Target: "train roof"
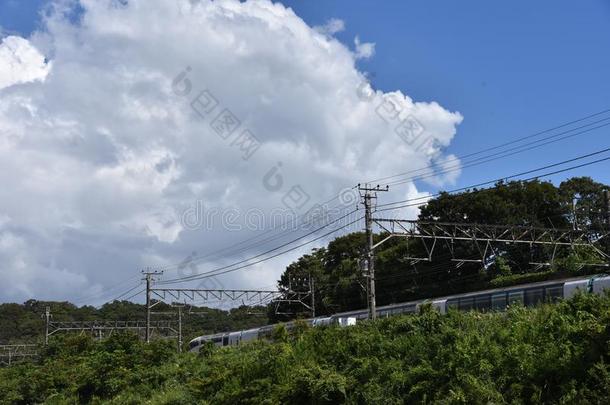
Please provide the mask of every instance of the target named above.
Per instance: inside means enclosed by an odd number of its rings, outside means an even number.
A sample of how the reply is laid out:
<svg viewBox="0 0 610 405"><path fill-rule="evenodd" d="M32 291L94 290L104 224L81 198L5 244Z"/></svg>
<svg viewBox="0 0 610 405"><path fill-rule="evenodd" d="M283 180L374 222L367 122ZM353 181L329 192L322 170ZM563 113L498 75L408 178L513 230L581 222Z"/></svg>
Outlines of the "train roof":
<svg viewBox="0 0 610 405"><path fill-rule="evenodd" d="M438 297L385 305L377 308L378 311L388 310L405 307L437 301L444 301L454 299L473 297L483 294L491 294L531 288L542 287L565 284L567 282L589 280L600 277L610 277L608 274L602 273L594 275L575 277L529 283L510 286L492 289L470 292ZM314 319L342 318L362 315L368 313L368 309L361 309L338 313L331 315L305 319L305 321L313 322ZM279 324L272 324L242 331L257 331L262 330L266 331L272 329ZM193 339L221 337L227 334L241 331L217 333L213 335L206 335ZM295 321L291 321L283 324L289 324Z"/></svg>

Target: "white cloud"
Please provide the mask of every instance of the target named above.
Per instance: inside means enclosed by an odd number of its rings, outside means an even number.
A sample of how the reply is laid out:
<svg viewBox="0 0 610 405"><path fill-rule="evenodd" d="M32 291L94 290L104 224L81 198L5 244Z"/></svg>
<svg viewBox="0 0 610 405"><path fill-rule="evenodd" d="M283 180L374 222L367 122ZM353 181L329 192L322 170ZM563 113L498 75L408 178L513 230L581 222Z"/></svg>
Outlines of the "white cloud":
<svg viewBox="0 0 610 405"><path fill-rule="evenodd" d="M355 57L358 59L366 59L370 58L374 55L375 51L375 43L362 43L357 35L354 40L355 48Z"/></svg>
<svg viewBox="0 0 610 405"><path fill-rule="evenodd" d="M30 82L36 80L44 80L49 70L49 65L47 64L43 55L25 39L17 36L8 36L4 38L0 44L0 89L16 84Z"/></svg>
<svg viewBox="0 0 610 405"><path fill-rule="evenodd" d="M18 59L24 75L7 70L0 93L0 232L5 240L0 246L0 258L8 258L0 268L0 276L20 285L16 293L0 292L0 300L38 298L72 299L125 279L145 266L178 262L192 252L201 254L231 245L254 233L222 230L219 223L230 220L229 209L242 214L250 208L266 213L281 206L296 185L310 197L300 213L352 184L448 160L440 150L451 142L463 117L432 102L416 101L399 91L384 93L368 87L364 75L355 68L356 58L373 56L373 45L356 42L356 53L331 36L319 32L282 5L265 1L133 0L124 5L116 1L82 0L83 16L77 24L64 17L67 2L55 3L57 11L46 16L45 29L26 39L13 37L0 55L1 66ZM271 285L289 261L310 248L306 247L251 270L232 273L220 279L224 286L238 288ZM252 246L242 245L210 257L198 267L202 271L269 249L295 236L290 233ZM206 214L218 208L226 217L218 215L211 229L188 230L179 222L183 212L198 200L205 201ZM239 128L224 140L209 125L226 108L239 120ZM238 140L245 128L260 140L261 147L246 161ZM389 200L422 195L409 181L383 197ZM201 117L191 106L198 96L200 113L204 99L218 104L212 112ZM413 118L424 131L415 139L399 125ZM187 82L175 78L188 67ZM437 176L437 183L453 179L448 176Z"/></svg>
<svg viewBox="0 0 610 405"><path fill-rule="evenodd" d="M323 34L331 36L337 33L345 30L345 25L344 21L340 19L332 18L326 22L323 26L318 26L314 27L315 30Z"/></svg>

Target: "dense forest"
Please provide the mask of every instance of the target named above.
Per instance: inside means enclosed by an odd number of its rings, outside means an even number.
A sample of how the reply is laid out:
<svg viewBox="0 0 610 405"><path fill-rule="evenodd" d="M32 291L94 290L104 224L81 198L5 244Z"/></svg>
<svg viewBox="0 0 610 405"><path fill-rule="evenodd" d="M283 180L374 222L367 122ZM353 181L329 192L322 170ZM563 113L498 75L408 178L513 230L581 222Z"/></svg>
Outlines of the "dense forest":
<svg viewBox="0 0 610 405"><path fill-rule="evenodd" d="M452 260L454 255L473 257L479 254L471 243L454 246L451 253L447 246L439 246L434 252L432 262L414 262L406 258L426 256L425 248L420 240L391 239L376 251L377 301L379 305L532 281L603 272L596 264L600 263L600 256L591 251L565 248L558 251L550 266L534 266L529 263L549 261L550 251L542 248L532 249L528 246L498 246L486 263L466 263L459 266ZM586 177L571 178L558 186L542 181L500 183L491 189L470 190L457 194L444 193L430 200L420 213L419 221L454 222L597 230L606 228L607 213L603 193L607 186ZM278 289L309 290L309 276L315 281L316 310L319 315L366 307L365 281L361 268L364 244L364 233L353 233L335 239L324 248L315 249L288 266L278 282ZM45 302L30 300L23 304L0 304L0 344L40 341L44 328L44 307L50 305L54 321L89 320L144 320L145 306L125 301L110 302L98 308L90 306L77 307L67 302ZM289 315L276 315L276 304L255 308L242 307L227 311L199 307L191 312L185 311L184 324L185 340L201 334L239 330L311 315L298 304L280 304L278 311ZM174 313L176 309L161 303L155 311ZM175 315L163 315L153 319L175 319ZM376 234L375 239L380 240L385 234ZM608 245L604 243L599 247L606 251Z"/></svg>
<svg viewBox="0 0 610 405"><path fill-rule="evenodd" d="M272 342L260 341L233 348L205 347L198 355L191 353L177 354L171 342L159 340L146 345L133 335L117 334L105 340L95 341L86 336L64 336L51 342L38 362L0 369L0 403L11 404L49 403L178 404L392 404L415 403L445 404L558 403L607 404L610 388L610 296L578 295L574 299L531 309L516 306L503 313L453 312L443 316L425 306L419 315L398 316L345 328L336 326L308 328L305 323L289 333L280 326L276 328Z"/></svg>

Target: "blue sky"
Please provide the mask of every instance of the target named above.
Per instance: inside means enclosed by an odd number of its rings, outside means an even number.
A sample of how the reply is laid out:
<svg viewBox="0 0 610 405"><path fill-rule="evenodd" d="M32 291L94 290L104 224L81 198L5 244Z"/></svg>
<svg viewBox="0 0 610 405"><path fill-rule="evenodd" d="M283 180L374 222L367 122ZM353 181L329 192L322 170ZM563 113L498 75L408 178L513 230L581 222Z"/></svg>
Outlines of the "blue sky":
<svg viewBox="0 0 610 405"><path fill-rule="evenodd" d="M436 101L449 110L459 111L465 118L449 151L459 156L536 132L610 107L610 51L610 3L602 0L588 0L580 2L561 0L526 1L494 2L479 0L467 2L441 1L412 2L398 1L377 2L361 0L299 1L284 0L284 4L290 7L310 25L321 25L333 17L345 20L346 30L335 35L343 42L352 46L355 35L362 40L376 43L376 53L373 58L359 62L361 70L371 73L374 86L384 91L399 89L418 101ZM464 171L456 186L474 184L478 181L507 175L604 148L608 145L608 129L602 129L525 154ZM38 26L38 12L44 0L21 1L0 0L0 25L7 31L27 35ZM609 164L603 163L573 173L593 176L600 181L610 182ZM561 174L554 181L567 177Z"/></svg>
<svg viewBox="0 0 610 405"><path fill-rule="evenodd" d="M38 27L39 21L39 10L46 1L42 0L30 0L26 1L12 0L0 0L0 25L5 31L19 33L23 35L27 35L32 31Z"/></svg>
<svg viewBox="0 0 610 405"><path fill-rule="evenodd" d="M447 109L460 111L465 118L449 151L461 155L548 128L610 107L610 2L600 0L572 1L561 0L494 2L480 0L467 2L441 1L410 2L400 1L376 2L361 0L336 0L320 2L283 1L310 24L317 25L333 17L345 20L346 30L337 36L349 44L357 34L362 41L376 42L376 54L371 60L360 64L362 69L375 74L373 85L385 91L398 88L417 100L436 100ZM577 137L524 155L477 168L467 169L459 181L460 185L473 184L496 173L501 176L517 172L521 168L538 167L548 163L609 146L609 129L601 129L587 135ZM573 174L591 174L601 181L610 182L609 163L603 164L577 171Z"/></svg>

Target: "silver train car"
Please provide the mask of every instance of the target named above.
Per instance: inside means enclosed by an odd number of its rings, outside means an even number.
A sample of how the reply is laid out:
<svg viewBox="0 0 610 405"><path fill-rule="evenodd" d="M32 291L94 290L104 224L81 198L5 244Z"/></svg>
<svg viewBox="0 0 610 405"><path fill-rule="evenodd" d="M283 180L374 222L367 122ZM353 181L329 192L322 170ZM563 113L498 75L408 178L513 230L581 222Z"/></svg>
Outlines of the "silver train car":
<svg viewBox="0 0 610 405"><path fill-rule="evenodd" d="M598 275L593 276L532 283L502 288L473 292L432 299L427 299L377 307L377 317L388 317L393 315L414 313L418 312L420 305L429 304L444 315L450 309L454 308L461 311L477 310L482 311L499 311L504 310L510 305L518 304L528 306L534 306L543 302L551 302L561 299L568 299L572 297L578 292L601 294L604 290L610 290L610 275ZM238 345L259 339L269 339L277 325L266 325L266 326L240 331L230 332L201 336L189 341L189 351L197 353L204 343L210 342L219 347ZM349 326L368 318L368 309L363 309L335 314L331 316L318 317L302 321L313 327L331 325ZM289 330L295 327L295 322L290 322L282 324Z"/></svg>

